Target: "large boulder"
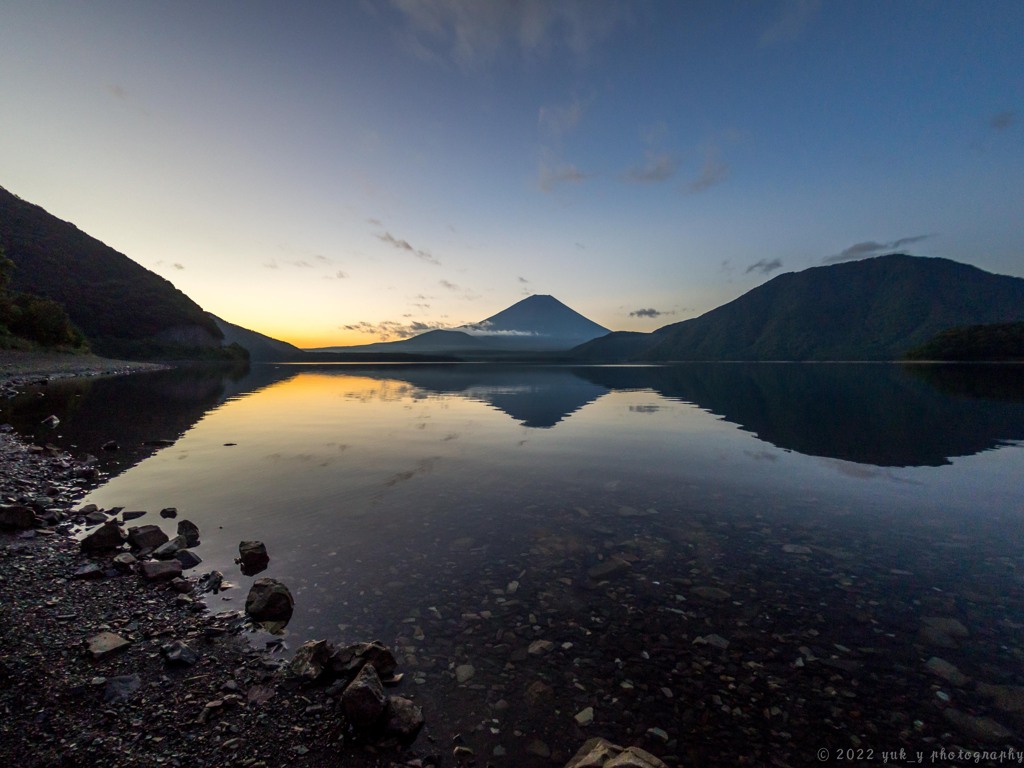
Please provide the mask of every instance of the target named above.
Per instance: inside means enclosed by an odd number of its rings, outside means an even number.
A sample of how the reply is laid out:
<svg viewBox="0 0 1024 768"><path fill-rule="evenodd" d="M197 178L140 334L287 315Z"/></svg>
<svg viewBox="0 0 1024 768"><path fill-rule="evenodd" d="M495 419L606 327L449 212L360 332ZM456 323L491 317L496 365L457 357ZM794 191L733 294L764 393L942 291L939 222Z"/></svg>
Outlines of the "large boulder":
<svg viewBox="0 0 1024 768"><path fill-rule="evenodd" d="M413 741L424 723L424 716L421 708L408 699L395 696L388 696L383 717L385 731L387 735L393 736L403 743L408 743Z"/></svg>
<svg viewBox="0 0 1024 768"><path fill-rule="evenodd" d="M252 576L261 572L266 569L269 563L269 557L264 543L260 541L242 541L239 545L239 557L237 561L240 565L242 573L247 576Z"/></svg>
<svg viewBox="0 0 1024 768"><path fill-rule="evenodd" d="M177 552L186 548L187 544L184 536L179 535L170 539L159 546L152 552L152 556L157 559L164 560L168 560L174 558Z"/></svg>
<svg viewBox="0 0 1024 768"><path fill-rule="evenodd" d="M31 508L22 505L14 504L4 504L0 506L0 528L19 529L25 529L32 528L35 523L35 515Z"/></svg>
<svg viewBox="0 0 1024 768"><path fill-rule="evenodd" d="M195 547L200 545L200 534L198 526L188 520L180 520L177 525L177 534L184 537L186 541L186 547L190 548Z"/></svg>
<svg viewBox="0 0 1024 768"><path fill-rule="evenodd" d="M392 652L380 640L375 640L369 643L362 643L350 645L336 650L332 653L329 662L331 670L335 675L351 679L366 665L373 666L379 677L386 680L393 676L397 667L397 662Z"/></svg>
<svg viewBox="0 0 1024 768"><path fill-rule="evenodd" d="M312 640L304 643L298 648L290 665L290 670L292 674L305 680L314 681L323 674L330 658L333 647L325 640Z"/></svg>
<svg viewBox="0 0 1024 768"><path fill-rule="evenodd" d="M182 575L182 564L176 560L170 560L166 561L145 561L141 563L140 570L141 575L145 580L157 582L162 581L169 581Z"/></svg>
<svg viewBox="0 0 1024 768"><path fill-rule="evenodd" d="M384 712L386 700L382 684L374 668L366 664L342 694L340 702L343 713L348 723L358 730L366 729L374 725Z"/></svg>
<svg viewBox="0 0 1024 768"><path fill-rule="evenodd" d="M157 548L168 541L168 535L157 525L144 525L142 526L135 526L128 529L127 539L131 548L135 550L149 550Z"/></svg>
<svg viewBox="0 0 1024 768"><path fill-rule="evenodd" d="M289 590L283 583L271 578L261 578L254 582L246 599L245 610L255 621L282 621L287 622L291 618L294 608L294 600Z"/></svg>
<svg viewBox="0 0 1024 768"><path fill-rule="evenodd" d="M122 546L127 536L116 521L112 520L103 524L83 538L80 542L80 549L85 552L93 552L118 548Z"/></svg>

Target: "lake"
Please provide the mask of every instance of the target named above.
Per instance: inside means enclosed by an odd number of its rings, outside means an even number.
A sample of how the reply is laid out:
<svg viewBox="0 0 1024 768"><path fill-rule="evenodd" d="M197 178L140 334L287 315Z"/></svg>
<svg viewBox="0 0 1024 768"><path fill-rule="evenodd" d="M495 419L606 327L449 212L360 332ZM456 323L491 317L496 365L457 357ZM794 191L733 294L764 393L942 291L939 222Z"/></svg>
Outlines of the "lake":
<svg viewBox="0 0 1024 768"><path fill-rule="evenodd" d="M817 750L863 750L854 758L879 762L886 751L930 752L954 746L1024 748L1024 366L911 366L856 364L725 364L645 367L527 367L465 365L254 365L250 372L186 369L107 379L60 381L5 405L3 416L23 434L97 457L106 479L83 502L149 512L138 522L175 526L158 511L171 506L203 531L195 576L216 568L238 587L207 597L211 611L240 610L251 582L234 563L240 540L262 539L271 555L266 575L285 582L296 598L296 612L281 638L253 635L286 658L305 639L347 643L379 638L397 651L403 691L425 706L428 736L448 753L456 733L486 764L517 766L561 764L591 735L637 744L690 765L815 765ZM51 412L62 420L53 432L38 425Z"/></svg>

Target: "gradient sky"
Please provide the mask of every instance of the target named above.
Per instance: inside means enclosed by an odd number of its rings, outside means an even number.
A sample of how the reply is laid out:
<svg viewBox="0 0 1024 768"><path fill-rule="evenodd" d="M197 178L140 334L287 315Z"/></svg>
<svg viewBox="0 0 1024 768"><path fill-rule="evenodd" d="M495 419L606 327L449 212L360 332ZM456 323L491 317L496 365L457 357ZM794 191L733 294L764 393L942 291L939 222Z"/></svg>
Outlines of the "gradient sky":
<svg viewBox="0 0 1024 768"><path fill-rule="evenodd" d="M1020 0L785 0L690 2L395 0L391 2L193 2L0 0L0 185L84 230L173 282L206 309L232 322L304 346L363 343L483 319L532 293L548 293L612 330L648 330L704 313L782 272L898 250L959 260L998 273L1024 276L1024 6Z"/></svg>

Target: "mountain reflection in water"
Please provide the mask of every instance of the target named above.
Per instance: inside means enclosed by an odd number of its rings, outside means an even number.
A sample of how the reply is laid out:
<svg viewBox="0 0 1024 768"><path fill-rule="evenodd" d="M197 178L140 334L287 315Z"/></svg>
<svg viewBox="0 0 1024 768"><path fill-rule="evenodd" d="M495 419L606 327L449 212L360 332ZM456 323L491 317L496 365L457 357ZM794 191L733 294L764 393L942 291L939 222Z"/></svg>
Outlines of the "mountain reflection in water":
<svg viewBox="0 0 1024 768"><path fill-rule="evenodd" d="M241 608L251 579L234 564L240 540L263 540L271 558L264 575L284 581L295 596L296 612L286 631L289 646L317 637L343 643L379 638L395 649L406 678L400 691L425 705L432 742L450 744L456 733L494 765L533 768L563 762L586 737L599 733L618 743L638 743L692 765L813 765L817 748L849 746L851 735L876 749L962 744L983 717L1010 729L1024 726L1013 697L1024 692L1019 660L1024 657L1024 489L1024 408L1020 367L905 367L886 365L724 365L650 367L372 366L255 365L249 374L188 370L82 382L59 382L7 404L4 418L35 439L98 455L110 478L85 501L149 512L139 522L168 526L156 511L172 505L202 530L198 574L217 569L239 587L206 599L213 611ZM957 688L937 674L952 664L979 684ZM595 712L595 727L582 730L572 716L589 705ZM460 684L453 668L469 664L476 674ZM52 412L62 420L55 431L38 426Z"/></svg>

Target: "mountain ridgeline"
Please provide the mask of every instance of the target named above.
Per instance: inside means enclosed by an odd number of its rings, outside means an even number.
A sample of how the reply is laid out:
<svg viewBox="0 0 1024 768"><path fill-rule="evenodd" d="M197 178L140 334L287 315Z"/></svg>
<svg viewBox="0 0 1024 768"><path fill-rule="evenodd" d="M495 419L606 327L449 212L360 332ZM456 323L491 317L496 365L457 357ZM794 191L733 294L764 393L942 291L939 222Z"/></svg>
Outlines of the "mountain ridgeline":
<svg viewBox="0 0 1024 768"><path fill-rule="evenodd" d="M782 274L729 303L695 318L666 326L649 334L616 332L582 345L570 353L575 360L596 362L649 361L757 361L898 360L940 332L958 326L1024 321L1024 279L991 274L975 267L944 259L895 254Z"/></svg>
<svg viewBox="0 0 1024 768"><path fill-rule="evenodd" d="M75 326L84 333L94 351L110 356L134 358L158 356L166 357L216 355L222 343L222 335L213 320L193 301L169 282L79 229L0 187L0 243L14 266L11 275L11 289L49 299L62 306Z"/></svg>
<svg viewBox="0 0 1024 768"><path fill-rule="evenodd" d="M445 354L461 355L466 357L559 352L564 352L585 342L608 334L609 330L590 320L549 295L533 295L482 321L453 328L432 330L404 340L351 347L332 347L315 350L321 352L387 352Z"/></svg>

